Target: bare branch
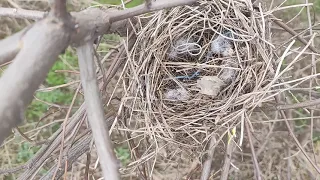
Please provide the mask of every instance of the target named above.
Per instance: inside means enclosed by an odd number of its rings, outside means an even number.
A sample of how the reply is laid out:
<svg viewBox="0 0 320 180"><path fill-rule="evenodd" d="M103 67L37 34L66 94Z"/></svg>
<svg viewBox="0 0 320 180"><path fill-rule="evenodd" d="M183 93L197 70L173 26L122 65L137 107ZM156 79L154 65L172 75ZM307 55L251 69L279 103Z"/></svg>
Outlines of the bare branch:
<svg viewBox="0 0 320 180"><path fill-rule="evenodd" d="M69 43L69 37L71 33L71 30L64 27L59 23L53 23L49 17L48 19L43 20L33 26L25 35L23 39L23 47L13 61L13 62L4 73L0 80L0 144L3 142L4 138L8 136L12 128L21 123L24 118L24 111L26 107L31 101L33 98L33 94L35 91L44 80L48 71L56 60L59 54L66 48Z"/></svg>
<svg viewBox="0 0 320 180"><path fill-rule="evenodd" d="M210 176L212 161L213 161L213 157L216 145L217 145L217 142L214 133L210 139L210 141L208 151L208 157L203 166L202 174L201 176L201 180L208 180Z"/></svg>
<svg viewBox="0 0 320 180"><path fill-rule="evenodd" d="M81 105L81 106L77 111L71 118L69 122L66 127L65 134L61 133L62 131L63 125L51 136L52 138L49 143L45 145L39 150L35 156L26 163L28 167L28 169L20 176L18 180L20 180L31 179L37 171L52 154L53 151L57 150L57 149L61 143L62 136L68 136L74 129L80 121L79 119L83 117L85 112L84 109L84 105Z"/></svg>
<svg viewBox="0 0 320 180"><path fill-rule="evenodd" d="M283 119L285 119L285 123L288 129L288 131L290 135L293 139L301 152L302 152L305 157L310 163L317 172L318 173L320 174L320 169L317 164L313 161L312 160L308 155L304 148L303 147L300 143L298 139L296 138L294 133L290 126L290 125L287 119L286 114L284 110L280 110L280 114ZM276 102L278 103L280 102L280 98L279 95L275 97Z"/></svg>
<svg viewBox="0 0 320 180"><path fill-rule="evenodd" d="M121 178L118 171L119 167L115 156L113 152L113 148L111 144L111 140L109 136L109 132L107 126L104 116L101 99L100 98L96 75L94 66L93 51L93 42L89 42L77 48L77 51L81 76L81 80L84 91L86 106L87 108L88 120L91 127L95 143L98 153L100 160L101 167L105 178L112 180L117 180Z"/></svg>
<svg viewBox="0 0 320 180"><path fill-rule="evenodd" d="M258 161L257 162L257 158L254 147L253 146L252 136L249 128L248 122L249 121L245 120L245 127L247 128L245 128L247 132L249 143L251 151L253 163L254 164L255 176L257 180L261 180L261 172Z"/></svg>
<svg viewBox="0 0 320 180"><path fill-rule="evenodd" d="M145 0L145 4L148 9L150 9L152 1L153 0Z"/></svg>
<svg viewBox="0 0 320 180"><path fill-rule="evenodd" d="M294 36L302 43L307 46L308 42L296 32L291 28L287 25L281 21L277 19L275 19L274 22L279 26L285 30L293 36ZM314 46L310 45L309 44L308 48L315 53L319 54L319 52Z"/></svg>
<svg viewBox="0 0 320 180"><path fill-rule="evenodd" d="M68 14L66 6L66 0L53 0L51 4L52 8L51 6L51 12L49 13L53 13L54 16L60 18L66 18Z"/></svg>
<svg viewBox="0 0 320 180"><path fill-rule="evenodd" d="M99 36L108 32L111 30L122 29L126 29L127 19L139 15L146 13L182 5L190 5L198 1L196 0L170 0L165 1L156 1L151 3L149 8L145 5L141 5L133 8L127 9L121 11L113 9L109 9L105 11L97 8L90 8L80 12L74 12L70 14L75 17L78 29L77 28L77 33L73 34L71 41L73 45L79 46L84 43L95 39ZM11 13L2 14L5 15L20 17L41 18L46 14L42 12L24 10L14 14L14 10L9 11L8 9L4 8L0 8L0 17L2 11Z"/></svg>
<svg viewBox="0 0 320 180"><path fill-rule="evenodd" d="M170 8L183 5L189 5L193 4L197 2L197 0L165 0L152 2L149 0L149 3L148 1L146 2L151 4L149 5L140 5L133 8L126 9L109 15L110 21L111 23L114 22L122 20L136 16L150 12L151 12L168 8Z"/></svg>
<svg viewBox="0 0 320 180"><path fill-rule="evenodd" d="M42 19L45 15L46 14L45 12L29 10L20 9L12 8L4 8L0 7L0 17L2 16L16 18L30 19L34 20L38 20Z"/></svg>
<svg viewBox="0 0 320 180"><path fill-rule="evenodd" d="M227 180L228 178L231 162L232 154L232 153L235 146L235 143L232 139L228 145L227 144L227 149L226 151L224 163L221 174L220 180Z"/></svg>
<svg viewBox="0 0 320 180"><path fill-rule="evenodd" d="M22 38L23 36L26 32L28 28L25 29L5 39L0 41L0 50L1 48L0 57L0 65L4 64L14 59L22 47L23 43L22 42Z"/></svg>
<svg viewBox="0 0 320 180"><path fill-rule="evenodd" d="M67 169L69 170L72 166L73 163L83 154L89 151L90 147L90 143L92 138L89 136L85 136L87 137L82 138L77 144L72 147L71 148L69 152L64 152L64 154L67 154L67 159L63 161L62 160L61 167L65 167L67 161ZM41 180L45 180L60 179L60 178L64 173L64 169L61 169L61 168L57 170L58 165L57 163L56 165L51 168L47 174L40 179ZM55 178L54 176L56 169L57 171L57 172Z"/></svg>

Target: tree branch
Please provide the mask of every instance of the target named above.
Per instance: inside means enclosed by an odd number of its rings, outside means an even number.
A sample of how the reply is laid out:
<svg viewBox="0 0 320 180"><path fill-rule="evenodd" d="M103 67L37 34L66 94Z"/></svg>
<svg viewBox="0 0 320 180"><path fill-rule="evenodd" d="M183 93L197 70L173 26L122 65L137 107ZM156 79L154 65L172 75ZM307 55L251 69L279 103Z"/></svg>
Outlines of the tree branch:
<svg viewBox="0 0 320 180"><path fill-rule="evenodd" d="M101 99L99 93L94 65L93 52L93 42L88 42L85 44L77 48L78 57L81 76L81 80L84 91L86 105L87 109L88 119L93 135L95 143L98 153L100 160L101 167L105 178L112 180L117 180L121 178L118 171L119 167L115 155L114 155L111 141L104 116Z"/></svg>
<svg viewBox="0 0 320 180"><path fill-rule="evenodd" d="M89 151L90 149L91 136L87 136L83 138L77 143L77 144L72 147L71 148L69 152L65 152L63 153L68 155L67 156L66 160L62 161L61 166L61 167L65 167L67 161L67 169L69 170L72 166L74 162L76 162L79 157L83 154ZM57 164L53 166L45 176L44 176L39 180L53 180L53 177L57 168L57 165L59 164ZM58 170L54 179L60 179L60 178L64 173L64 169L62 168L58 169Z"/></svg>
<svg viewBox="0 0 320 180"><path fill-rule="evenodd" d="M22 45L23 47L15 58L12 63L2 76L0 80L0 144L3 142L4 138L8 136L12 128L18 125L24 118L24 111L26 107L31 101L33 98L33 94L35 91L44 80L48 71L56 60L58 56L67 46L69 42L71 31L70 29L65 28L58 23L54 23L50 17L36 24L25 34Z"/></svg>
<svg viewBox="0 0 320 180"><path fill-rule="evenodd" d="M61 143L62 136L69 136L74 129L79 124L80 120L84 115L85 111L84 110L84 105L81 105L80 107L71 118L71 119L68 124L67 123L66 129L64 134L62 133L63 125L50 137L52 138L49 143L43 146L42 147L32 159L28 160L27 164L28 168L24 173L20 175L19 180L31 179L37 171L52 154L55 150L57 150L59 146Z"/></svg>
<svg viewBox="0 0 320 180"><path fill-rule="evenodd" d="M202 173L201 176L201 180L208 180L210 176L211 171L211 167L212 163L215 150L216 145L217 147L217 143L216 138L214 133L210 139L209 146L207 152L208 150L208 155L207 159L204 164L203 167Z"/></svg>
<svg viewBox="0 0 320 180"><path fill-rule="evenodd" d="M221 174L220 179L221 180L227 180L228 178L231 162L232 154L233 151L235 146L235 143L232 139L228 145L227 144L227 149L226 151L224 163Z"/></svg>
<svg viewBox="0 0 320 180"><path fill-rule="evenodd" d="M251 151L253 164L254 165L255 179L260 180L261 180L261 172L257 158L253 144L251 132L249 127L248 122L247 120L244 120L245 126L246 132L247 130L248 139Z"/></svg>
<svg viewBox="0 0 320 180"><path fill-rule="evenodd" d="M147 5L144 4L131 8L120 11L117 12L109 15L110 21L111 23L114 22L122 20L136 16L147 13L173 7L184 5L190 5L195 3L199 0L164 0L151 2L150 0L148 2L147 0Z"/></svg>
<svg viewBox="0 0 320 180"><path fill-rule="evenodd" d="M307 41L291 28L287 25L281 21L277 19L273 16L275 18L274 21L276 24L285 30L293 36L295 36L299 41L305 45L309 44L308 43ZM317 54L319 54L319 52L314 46L310 45L307 47L313 52Z"/></svg>
<svg viewBox="0 0 320 180"><path fill-rule="evenodd" d="M5 39L0 41L0 47L1 51L0 56L0 65L4 64L14 59L22 47L23 43L22 40L23 36L29 28L27 28Z"/></svg>
<svg viewBox="0 0 320 180"><path fill-rule="evenodd" d="M105 11L97 8L91 8L84 10L80 12L74 12L70 14L74 17L77 24L77 32L73 34L71 41L73 45L79 46L84 43L106 33L111 29L127 28L127 26L123 26L128 21L124 20L132 17L146 13L182 5L190 5L198 1L196 0L161 0L163 1L149 2L151 6L144 5L144 4L133 8L127 9L121 11L113 9L109 9ZM18 13L11 9L5 8L0 8L0 16L12 16L22 18L22 17L34 19L40 19L44 17L45 13L43 12L25 10ZM113 24L118 21L122 21L119 23Z"/></svg>
<svg viewBox="0 0 320 180"><path fill-rule="evenodd" d="M53 0L51 6L51 14L52 12L54 16L60 18L65 18L69 15L67 11L66 4L66 0Z"/></svg>
<svg viewBox="0 0 320 180"><path fill-rule="evenodd" d="M286 114L284 110L280 110L280 114L283 119L285 119L285 123L288 129L288 131L291 137L292 137L300 151L302 152L305 157L310 163L315 170L316 170L319 175L320 173L320 169L317 164L313 161L312 160L308 155L304 148L300 143L298 139L296 138L294 133L290 126L290 125L287 119ZM278 103L280 102L280 98L278 94L275 98L276 102Z"/></svg>
<svg viewBox="0 0 320 180"><path fill-rule="evenodd" d="M2 16L6 17L19 18L26 19L39 20L43 18L47 13L39 11L29 10L20 9L12 8L4 8L0 7L0 17Z"/></svg>

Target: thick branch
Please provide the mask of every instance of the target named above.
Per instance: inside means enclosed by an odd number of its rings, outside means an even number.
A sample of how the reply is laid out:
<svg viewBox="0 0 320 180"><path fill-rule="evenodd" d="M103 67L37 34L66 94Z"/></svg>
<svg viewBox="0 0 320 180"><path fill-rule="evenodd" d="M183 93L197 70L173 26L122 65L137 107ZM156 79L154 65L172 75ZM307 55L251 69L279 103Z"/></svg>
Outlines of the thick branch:
<svg viewBox="0 0 320 180"><path fill-rule="evenodd" d="M51 11L55 17L63 18L67 17L68 14L66 6L66 0L52 0L52 8L51 6L52 11Z"/></svg>
<svg viewBox="0 0 320 180"><path fill-rule="evenodd" d="M96 39L97 37L106 33L111 29L125 29L128 27L123 25L128 21L124 20L132 17L146 13L182 5L190 5L198 1L196 0L163 0L161 1L149 2L148 6L144 4L133 8L127 9L121 11L113 9L109 9L105 11L97 8L90 8L80 12L74 12L70 14L74 17L77 24L77 33L74 33L71 40L72 43L77 46L81 45L85 42ZM6 16L4 15L23 18L22 17L34 19L39 19L44 17L45 13L36 11L31 11L25 10L15 14L15 10L11 10L6 8L0 8L0 16ZM122 21L119 23L113 24L118 21Z"/></svg>
<svg viewBox="0 0 320 180"><path fill-rule="evenodd" d="M18 125L24 118L24 111L26 107L31 101L35 91L44 80L47 73L61 52L66 48L69 43L69 37L71 33L71 30L66 28L59 23L55 22L52 18L47 18L36 24L26 33L23 39L23 47L10 66L4 73L0 80L0 144L3 142L4 138L8 136L12 128Z"/></svg>
<svg viewBox="0 0 320 180"><path fill-rule="evenodd" d="M115 156L113 152L113 148L111 144L111 140L109 136L109 132L107 126L104 116L101 99L99 93L96 75L94 65L93 42L89 42L79 47L78 46L77 51L81 76L81 80L84 91L86 107L88 116L88 120L92 131L95 143L98 153L100 160L101 167L104 175L105 179L116 180L120 179L119 173L118 171L119 167Z"/></svg>

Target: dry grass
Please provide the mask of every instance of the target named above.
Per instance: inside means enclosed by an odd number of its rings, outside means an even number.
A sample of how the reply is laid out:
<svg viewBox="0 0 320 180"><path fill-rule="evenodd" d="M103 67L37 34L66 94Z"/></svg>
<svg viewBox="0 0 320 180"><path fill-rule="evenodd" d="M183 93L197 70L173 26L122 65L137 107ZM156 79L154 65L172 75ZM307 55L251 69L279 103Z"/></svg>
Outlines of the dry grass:
<svg viewBox="0 0 320 180"><path fill-rule="evenodd" d="M220 148L214 158L214 170L211 177L217 178L224 173L228 173L232 176L244 178L253 177L255 172L261 171L261 176L267 179L274 177L287 177L274 171L281 172L285 168L286 161L279 160L284 158L284 150L286 146L275 140L271 140L275 147L271 152L265 150L267 133L273 135L272 124L268 125L260 124L263 118L274 114L274 112L256 113L261 106L273 106L276 95L290 93L292 88L296 88L318 76L316 72L293 79L289 77L294 67L303 59L307 58L307 47L296 48L294 41L279 47L273 47L272 42L270 12L282 10L278 7L269 11L264 7L256 7L251 16L247 9L252 5L247 5L242 1L201 1L199 7L190 7L176 8L169 11L162 11L139 19L143 22L149 20L146 24L137 29L137 40L132 50L127 52L129 57L124 69L122 78L119 83L123 88L123 100L120 110L125 121L120 130L128 133L132 144L132 151L139 155L136 162L131 163L128 167L144 169L146 176L163 179L189 179L193 173L192 180L200 175L198 166L192 166L193 163L205 160L206 154L206 145L213 136L219 140L215 146ZM233 69L233 75L232 82L223 87L216 97L201 94L196 86L197 80L203 76L221 76L228 69ZM215 55L207 60L211 42L226 31L232 34L231 40L234 52L230 57ZM189 52L179 55L172 53L172 46L183 44L194 47L194 42L202 50L196 55ZM232 150L236 155L232 161L230 171L222 168L225 152L233 140L236 145ZM189 99L173 100L167 99L165 96L169 89L184 89L189 95ZM258 154L251 154L250 147L262 147ZM259 157L259 165L252 162L251 156ZM189 164L189 168L178 168L181 163ZM248 131L254 135L253 140L248 141ZM260 118L256 124L252 124L252 119ZM312 43L315 36L311 36L308 46ZM199 76L192 76L195 72L199 72ZM243 159L243 152L247 153L247 157ZM288 134L286 139L292 143ZM312 177L317 176L313 170ZM291 177L298 177L295 173ZM245 128L247 122L249 129ZM299 173L303 178L304 173Z"/></svg>
<svg viewBox="0 0 320 180"><path fill-rule="evenodd" d="M219 179L227 174L230 179L253 179L255 173L260 172L263 179L314 179L318 174L290 136L284 122L288 122L309 157L319 163L319 141L314 141L312 134L319 131L319 114L317 108L300 108L285 111L286 117L282 117L278 112L269 109L277 104L273 98L280 95L280 104L291 104L316 98L308 94L311 89L316 96L318 71L314 67L318 66L319 56L311 53L306 46L290 38L287 32L275 27L268 15L272 12L276 14L295 7L291 6L284 8L275 3L269 10L265 3L250 14L249 8L253 6L241 0L221 1L200 1L200 7L180 7L139 17L138 22L139 27L135 29L138 38L131 50L125 42L125 51L128 57L123 67L107 87L108 91L103 93L108 119L115 119L111 127L113 139L117 147L127 143L131 151L131 162L121 169L122 177L128 179L199 179L204 162L209 158L213 159L212 169L209 179ZM220 78L227 72L232 72L228 82L223 79L224 85L215 97L201 94L196 82L203 76L216 76ZM18 144L24 141L18 138L7 139L2 151L4 155L0 157L1 166L14 167ZM0 37L12 34L32 22L21 20L1 18ZM233 51L226 56L214 53L210 55L211 41L222 35L228 37ZM1 2L2 6L32 9L47 9L47 3L32 1L26 3L18 1ZM86 157L82 156L74 165L69 175L70 179L83 177L86 165ZM188 100L171 100L165 97L169 90L179 88L188 93ZM89 175L97 179L101 176L96 155L93 147ZM51 116L48 124L25 133L31 137L42 137L40 130L44 130L59 118L65 118ZM72 138L78 138L88 128L84 120L85 116L81 115L77 121L77 131ZM99 53L107 71L116 55L104 52ZM320 36L305 31L304 38L312 45L319 47L316 43ZM182 53L172 53L175 46L187 43L188 49ZM60 155L55 151L44 168L47 169L54 164L54 159ZM82 3L72 1L75 10L86 6L88 2ZM216 143L210 149L209 142L216 138ZM31 130L34 124L29 123L24 127ZM103 84L101 74L99 70L100 83ZM85 112L81 108L75 114ZM259 164L253 162L255 156ZM256 151L253 155L251 147ZM303 3L298 7L304 7ZM304 124L300 128L299 123ZM308 14L312 14L309 9Z"/></svg>

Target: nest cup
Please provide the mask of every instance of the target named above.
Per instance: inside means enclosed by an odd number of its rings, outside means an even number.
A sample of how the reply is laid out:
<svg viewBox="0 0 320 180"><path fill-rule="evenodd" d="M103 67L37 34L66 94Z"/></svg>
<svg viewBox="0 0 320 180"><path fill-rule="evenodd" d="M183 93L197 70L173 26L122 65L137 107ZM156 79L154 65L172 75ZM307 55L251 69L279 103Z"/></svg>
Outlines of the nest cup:
<svg viewBox="0 0 320 180"><path fill-rule="evenodd" d="M263 97L262 93L255 93L268 84L270 72L267 64L272 60L272 45L270 45L270 30L267 18L250 18L250 13L256 13L258 17L260 12L256 10L249 11L250 7L244 1L236 0L231 3L222 1L201 1L197 7L178 7L170 10L158 12L149 16L148 21L137 30L137 41L129 53L129 57L123 73L124 85L124 101L122 110L126 112L126 127L134 139L139 140L144 139L151 146L158 148L157 142L163 141L180 146L192 147L195 152L203 151L204 146L213 134L223 135L241 123L241 117L249 117L252 111ZM146 17L139 17L142 22ZM144 148L151 152L152 148Z"/></svg>

